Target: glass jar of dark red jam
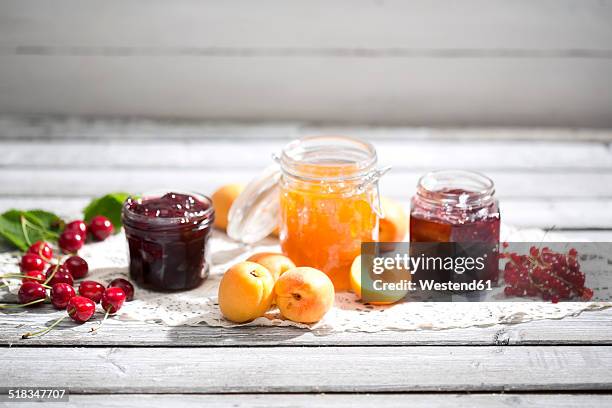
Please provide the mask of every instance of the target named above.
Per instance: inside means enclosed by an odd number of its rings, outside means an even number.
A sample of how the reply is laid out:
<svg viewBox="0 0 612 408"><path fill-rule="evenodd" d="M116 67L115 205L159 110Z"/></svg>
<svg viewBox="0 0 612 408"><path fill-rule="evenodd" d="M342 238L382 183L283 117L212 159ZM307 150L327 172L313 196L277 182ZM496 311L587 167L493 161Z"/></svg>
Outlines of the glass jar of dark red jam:
<svg viewBox="0 0 612 408"><path fill-rule="evenodd" d="M461 243L454 245L431 245L432 251L453 251L452 256L484 256L484 267L477 278L498 282L499 264L498 252L500 236L500 212L498 202L494 195L495 190L493 181L484 175L474 172L455 170L445 170L426 174L418 182L416 195L412 198L410 220L410 243ZM429 277L441 281L448 280L448 275ZM438 256L443 254L432 254Z"/></svg>
<svg viewBox="0 0 612 408"><path fill-rule="evenodd" d="M129 249L130 263L129 268L131 278L142 286L159 290L182 290L194 288L202 283L208 275L210 266L208 244L214 220L214 211L211 200L207 197L199 194L180 192L171 192L164 194L151 193L138 197L129 197L124 203L122 217Z"/></svg>

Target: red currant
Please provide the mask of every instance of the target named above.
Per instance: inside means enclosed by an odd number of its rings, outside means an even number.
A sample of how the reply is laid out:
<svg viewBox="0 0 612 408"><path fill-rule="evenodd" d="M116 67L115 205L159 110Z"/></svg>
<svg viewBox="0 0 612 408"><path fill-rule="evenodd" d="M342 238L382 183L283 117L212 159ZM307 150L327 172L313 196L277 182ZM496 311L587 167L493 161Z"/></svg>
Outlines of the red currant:
<svg viewBox="0 0 612 408"><path fill-rule="evenodd" d="M550 300L554 303L577 296L581 297L585 300L591 300L594 291L585 287L585 274L580 271L580 264L576 258L578 254L575 248L571 248L567 254L554 252L546 246L539 251L534 245L529 249L529 256L521 255L514 253L506 253L504 258L512 260L505 265L504 272L504 277L507 287L505 291L507 296L519 296L523 295L532 296L540 295L545 300Z"/></svg>

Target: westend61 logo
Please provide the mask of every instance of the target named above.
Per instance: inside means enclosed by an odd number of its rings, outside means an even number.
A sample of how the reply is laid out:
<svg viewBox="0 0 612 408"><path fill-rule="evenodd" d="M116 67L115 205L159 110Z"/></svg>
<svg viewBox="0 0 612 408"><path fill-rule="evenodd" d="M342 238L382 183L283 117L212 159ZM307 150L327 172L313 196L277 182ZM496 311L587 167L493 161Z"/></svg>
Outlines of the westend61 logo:
<svg viewBox="0 0 612 408"><path fill-rule="evenodd" d="M381 243L363 243L360 265L353 265L353 274L360 272L360 290L362 301L368 303L388 304L400 301L548 301L612 301L612 243L505 243L501 245L486 242L432 243L385 242Z"/></svg>

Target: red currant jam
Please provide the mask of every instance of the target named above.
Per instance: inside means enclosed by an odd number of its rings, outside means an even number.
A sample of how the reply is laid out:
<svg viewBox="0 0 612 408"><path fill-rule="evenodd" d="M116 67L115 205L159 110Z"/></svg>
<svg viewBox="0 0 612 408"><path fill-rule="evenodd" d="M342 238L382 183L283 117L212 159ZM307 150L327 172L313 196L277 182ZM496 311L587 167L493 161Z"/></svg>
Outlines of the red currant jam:
<svg viewBox="0 0 612 408"><path fill-rule="evenodd" d="M196 287L205 280L209 272L209 257L208 242L214 220L214 210L211 201L208 197L196 194L171 192L163 195L150 194L140 198L129 197L124 204L122 216L129 248L131 278L142 286L160 290L182 290Z"/></svg>
<svg viewBox="0 0 612 408"><path fill-rule="evenodd" d="M437 280L437 281L482 279L490 280L494 283L498 282L499 271L500 212L498 202L494 197L494 184L490 179L481 174L463 171L440 171L426 174L419 181L417 192L411 203L410 226L410 243L459 243L452 245L415 246L419 248L429 248L428 256L442 257L446 256L483 257L484 268L475 274L460 276L444 273L417 277Z"/></svg>

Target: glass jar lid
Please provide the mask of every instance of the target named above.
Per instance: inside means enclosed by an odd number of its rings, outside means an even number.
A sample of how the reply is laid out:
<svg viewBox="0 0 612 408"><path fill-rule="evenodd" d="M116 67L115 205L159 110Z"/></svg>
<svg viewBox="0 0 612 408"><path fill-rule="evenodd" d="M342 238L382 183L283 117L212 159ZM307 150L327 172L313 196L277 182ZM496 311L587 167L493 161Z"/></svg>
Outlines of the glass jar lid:
<svg viewBox="0 0 612 408"><path fill-rule="evenodd" d="M229 211L227 233L232 239L246 243L253 243L259 241L272 233L277 226L279 221L280 203L279 196L280 192L279 183L282 173L278 165L274 164L270 166L260 175L251 181L242 193L237 197Z"/></svg>

